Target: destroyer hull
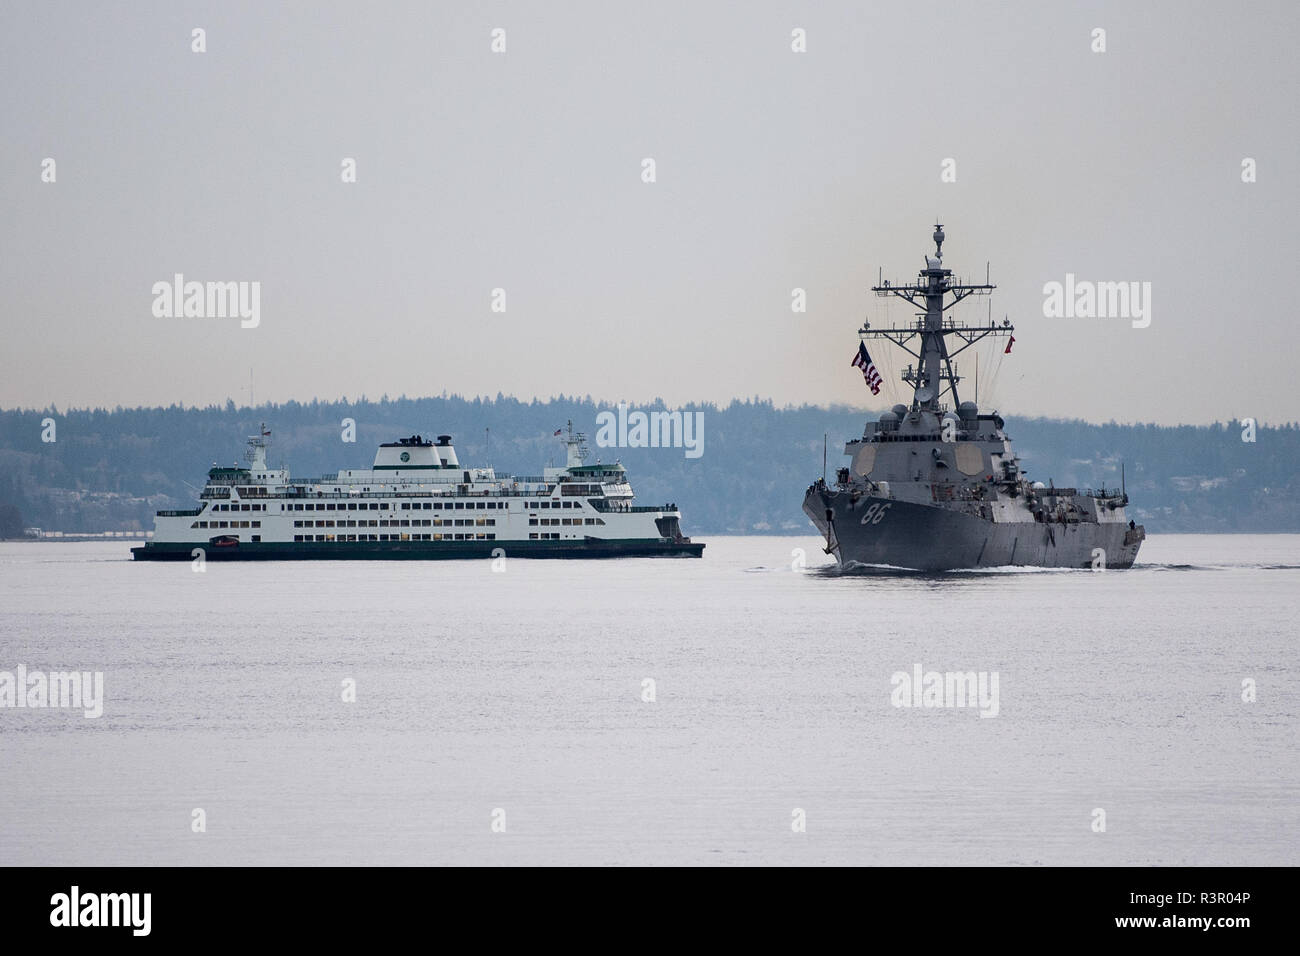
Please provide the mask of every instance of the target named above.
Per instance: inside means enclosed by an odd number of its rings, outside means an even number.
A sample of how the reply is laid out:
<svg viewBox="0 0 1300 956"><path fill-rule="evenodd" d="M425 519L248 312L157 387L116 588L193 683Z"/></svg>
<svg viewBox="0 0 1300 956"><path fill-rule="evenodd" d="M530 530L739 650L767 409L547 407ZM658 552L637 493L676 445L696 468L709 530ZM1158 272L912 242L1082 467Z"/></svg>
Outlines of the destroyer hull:
<svg viewBox="0 0 1300 956"><path fill-rule="evenodd" d="M130 550L135 560L190 561L200 550L205 561L304 560L446 560L506 557L537 558L701 557L704 543L663 541L652 539L588 539L584 540L517 541L504 540L451 542L435 541L379 542L242 542L236 546L220 546L207 542L150 542Z"/></svg>
<svg viewBox="0 0 1300 956"><path fill-rule="evenodd" d="M810 490L805 499L803 509L824 536L841 567L853 565L884 565L920 571L940 571L1008 566L1124 569L1132 567L1145 534L1139 529L1131 531L1124 522L1043 523L1032 520L1000 522L945 508L868 495L852 500L851 493Z"/></svg>

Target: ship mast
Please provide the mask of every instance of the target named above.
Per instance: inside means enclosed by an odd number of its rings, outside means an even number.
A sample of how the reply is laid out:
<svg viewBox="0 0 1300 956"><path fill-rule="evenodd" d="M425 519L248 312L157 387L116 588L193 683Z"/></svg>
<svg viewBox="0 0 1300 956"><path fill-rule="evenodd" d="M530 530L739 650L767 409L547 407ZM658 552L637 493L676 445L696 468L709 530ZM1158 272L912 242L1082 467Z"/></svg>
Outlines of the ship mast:
<svg viewBox="0 0 1300 956"><path fill-rule="evenodd" d="M900 378L914 387L913 410L924 409L937 412L945 392L951 395L953 407L959 404L957 384L960 380L951 360L984 337L1010 335L1015 329L1007 319L1000 325L975 326L957 325L953 319L944 319L944 313L970 295L990 295L995 286L989 283L971 284L953 280L951 270L942 266L942 244L946 238L941 224L936 224L933 240L936 246L935 254L925 256L926 268L920 271L916 284L896 285L886 280L871 289L880 297L897 296L921 310L913 326L872 329L867 321L858 332L862 337L886 338L918 359L916 367L909 365ZM946 339L950 334L964 343L950 352ZM918 336L921 343L915 348L908 344Z"/></svg>
<svg viewBox="0 0 1300 956"><path fill-rule="evenodd" d="M562 440L567 448L567 454L566 467L572 468L584 464L589 456L589 452L586 446L586 435L581 432L574 432L572 423L570 419L567 424L567 435Z"/></svg>
<svg viewBox="0 0 1300 956"><path fill-rule="evenodd" d="M263 421L260 426L258 435L249 437L247 441L248 449L245 453L245 458L250 464L253 469L265 470L267 467L266 456L269 448L271 432Z"/></svg>

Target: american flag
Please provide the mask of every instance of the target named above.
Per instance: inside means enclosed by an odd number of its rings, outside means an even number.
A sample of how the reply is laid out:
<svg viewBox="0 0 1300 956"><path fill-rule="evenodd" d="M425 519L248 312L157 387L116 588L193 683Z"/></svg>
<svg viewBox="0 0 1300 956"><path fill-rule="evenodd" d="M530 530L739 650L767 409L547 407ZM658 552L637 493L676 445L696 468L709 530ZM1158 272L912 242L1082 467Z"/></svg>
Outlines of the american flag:
<svg viewBox="0 0 1300 956"><path fill-rule="evenodd" d="M558 436L562 434L562 429L556 429L554 433L554 436Z"/></svg>
<svg viewBox="0 0 1300 956"><path fill-rule="evenodd" d="M874 395L878 395L880 391L881 377L866 349L865 344L860 342L858 352L852 361L852 365L861 369L864 375L864 379Z"/></svg>

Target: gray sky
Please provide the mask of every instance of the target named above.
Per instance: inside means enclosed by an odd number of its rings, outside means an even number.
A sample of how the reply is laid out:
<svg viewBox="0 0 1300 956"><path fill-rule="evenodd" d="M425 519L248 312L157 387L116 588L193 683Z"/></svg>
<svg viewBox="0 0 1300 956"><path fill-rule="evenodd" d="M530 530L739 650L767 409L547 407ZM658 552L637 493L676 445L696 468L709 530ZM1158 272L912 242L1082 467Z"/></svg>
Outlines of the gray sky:
<svg viewBox="0 0 1300 956"><path fill-rule="evenodd" d="M992 261L994 315L1017 323L1016 345L993 380L1000 345L981 353L981 401L1009 413L1172 423L1250 416L1273 423L1297 418L1291 391L1300 334L1282 282L1298 261L1297 4L1283 3L571 3L8 3L0 9L0 204L2 208L0 406L245 402L251 366L258 401L452 392L687 402L759 395L783 404L847 402L881 408L910 394L891 374L877 400L850 366L861 318L907 320L910 311L869 294L878 272L902 281L920 269L936 216L946 224L945 265L979 279ZM261 282L260 326L242 330L237 319L156 319L151 286L180 272L188 279ZM1152 282L1152 325L1136 330L1127 319L1044 319L1043 283L1079 279ZM791 313L791 288L807 289L808 312ZM340 182L342 158L357 159L357 183ZM191 28L207 30L207 53L191 53ZM904 365L881 344L876 356L887 373ZM492 28L506 29L507 53L490 52ZM1242 158L1256 159L1258 182L1241 182ZM642 158L656 159L657 183L641 182ZM790 51L793 28L807 30L807 53ZM1106 28L1106 53L1091 52L1093 27ZM57 160L57 182L41 182L43 158ZM946 157L956 159L957 182L939 181ZM489 309L496 287L506 289L506 313ZM984 301L959 314L984 319Z"/></svg>

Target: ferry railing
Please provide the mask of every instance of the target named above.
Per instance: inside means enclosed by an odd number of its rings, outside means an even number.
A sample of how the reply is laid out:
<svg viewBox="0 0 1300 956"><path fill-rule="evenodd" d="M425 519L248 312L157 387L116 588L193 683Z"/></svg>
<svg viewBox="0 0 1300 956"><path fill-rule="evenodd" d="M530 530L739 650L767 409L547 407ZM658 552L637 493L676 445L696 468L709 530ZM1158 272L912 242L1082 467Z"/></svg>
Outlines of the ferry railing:
<svg viewBox="0 0 1300 956"><path fill-rule="evenodd" d="M595 510L602 513L640 513L663 512L674 512L678 510L677 506L672 503L664 505L650 506L627 505L620 501L605 499L593 499L590 503Z"/></svg>

